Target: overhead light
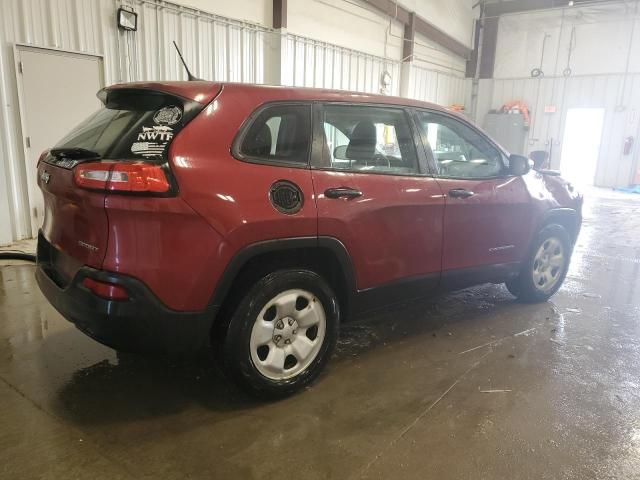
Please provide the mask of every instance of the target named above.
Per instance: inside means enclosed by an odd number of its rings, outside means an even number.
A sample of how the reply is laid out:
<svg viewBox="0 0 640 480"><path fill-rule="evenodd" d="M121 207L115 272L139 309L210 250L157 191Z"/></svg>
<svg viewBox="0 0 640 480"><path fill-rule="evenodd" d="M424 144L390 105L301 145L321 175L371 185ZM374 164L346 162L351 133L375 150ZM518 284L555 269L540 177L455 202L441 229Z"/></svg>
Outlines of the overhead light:
<svg viewBox="0 0 640 480"><path fill-rule="evenodd" d="M568 6L570 7L574 6L574 2L575 1L571 0L568 2Z"/></svg>
<svg viewBox="0 0 640 480"><path fill-rule="evenodd" d="M134 12L123 8L119 8L117 12L117 18L118 28L129 31L137 31L137 19L138 15Z"/></svg>

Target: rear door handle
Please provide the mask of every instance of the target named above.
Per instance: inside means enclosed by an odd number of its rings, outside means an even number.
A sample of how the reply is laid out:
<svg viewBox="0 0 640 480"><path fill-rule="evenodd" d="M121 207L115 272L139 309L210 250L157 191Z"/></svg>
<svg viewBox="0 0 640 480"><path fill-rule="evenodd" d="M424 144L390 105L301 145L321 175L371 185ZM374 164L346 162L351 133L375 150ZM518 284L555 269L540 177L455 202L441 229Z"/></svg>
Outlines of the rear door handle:
<svg viewBox="0 0 640 480"><path fill-rule="evenodd" d="M475 193L472 191L466 189L460 188L456 189L449 190L448 195L453 198L467 198L473 196Z"/></svg>
<svg viewBox="0 0 640 480"><path fill-rule="evenodd" d="M362 192L356 189L348 187L339 187L337 188L331 188L327 189L324 193L325 197L333 199L346 198L350 199L355 198L362 196Z"/></svg>

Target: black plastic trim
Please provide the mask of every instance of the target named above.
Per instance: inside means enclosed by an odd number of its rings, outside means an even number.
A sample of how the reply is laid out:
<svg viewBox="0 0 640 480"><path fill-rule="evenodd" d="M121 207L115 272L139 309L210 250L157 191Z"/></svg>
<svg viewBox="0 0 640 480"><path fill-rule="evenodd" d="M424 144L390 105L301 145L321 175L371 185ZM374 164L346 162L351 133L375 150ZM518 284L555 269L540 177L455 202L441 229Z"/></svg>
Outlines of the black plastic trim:
<svg viewBox="0 0 640 480"><path fill-rule="evenodd" d="M520 262L482 266L438 272L407 278L403 278L383 285L361 290L357 289L355 271L348 252L344 244L334 237L321 236L319 237L300 237L263 241L248 246L239 251L232 259L225 270L211 299L210 306L217 311L222 305L230 290L238 274L245 264L254 257L266 253L305 248L325 248L331 250L341 267L347 286L346 294L348 307L345 317L357 315L382 308L397 303L431 296L435 294L485 283L501 283L516 276L520 269Z"/></svg>
<svg viewBox="0 0 640 480"><path fill-rule="evenodd" d="M229 293L232 285L243 266L251 259L261 254L304 248L326 248L333 252L341 266L349 290L348 294L350 298L356 290L354 270L348 253L345 246L337 238L321 236L314 237L298 237L277 239L258 242L245 247L235 254L225 269L209 303L213 307L220 307Z"/></svg>
<svg viewBox="0 0 640 480"><path fill-rule="evenodd" d="M353 308L353 313L360 314L375 310L401 302L410 301L416 299L425 298L437 293L440 282L441 272L435 272L429 274L413 277L401 279L387 284L358 291L355 296Z"/></svg>
<svg viewBox="0 0 640 480"><path fill-rule="evenodd" d="M41 234L38 240L36 279L42 292L49 301L62 315L79 329L99 342L116 349L127 351L170 353L183 353L197 351L209 344L210 330L216 311L215 307L210 306L202 311L191 312L175 311L163 304L141 281L125 275L99 270L85 266L81 267L68 284L62 285L55 281L56 272L50 261L49 251L52 247ZM97 296L81 284L86 277L119 285L125 288L129 294L129 300L123 301L108 300Z"/></svg>
<svg viewBox="0 0 640 480"><path fill-rule="evenodd" d="M573 244L576 241L581 229L582 219L581 213L572 208L566 207L558 207L546 211L541 220L538 226L538 231L545 225L553 223L554 219L560 218L564 220L565 219L570 218L573 223L573 231L568 232Z"/></svg>
<svg viewBox="0 0 640 480"><path fill-rule="evenodd" d="M447 270L442 272L440 288L443 291L448 291L461 289L485 283L502 283L517 276L521 267L521 262L509 262L511 263L494 264L458 269Z"/></svg>

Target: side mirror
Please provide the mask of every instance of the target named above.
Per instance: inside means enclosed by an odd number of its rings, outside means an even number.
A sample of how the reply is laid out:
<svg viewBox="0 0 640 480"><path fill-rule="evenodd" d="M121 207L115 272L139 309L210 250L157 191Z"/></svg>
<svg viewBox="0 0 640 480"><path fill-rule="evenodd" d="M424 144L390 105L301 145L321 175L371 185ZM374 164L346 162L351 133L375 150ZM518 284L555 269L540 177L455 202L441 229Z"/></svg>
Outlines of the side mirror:
<svg viewBox="0 0 640 480"><path fill-rule="evenodd" d="M520 176L525 174L529 172L530 168L530 164L528 158L524 156L516 154L511 154L509 158L509 173L516 176Z"/></svg>
<svg viewBox="0 0 640 480"><path fill-rule="evenodd" d="M348 159L346 154L347 150L347 145L342 145L335 148L333 153L334 159L342 160L346 160Z"/></svg>

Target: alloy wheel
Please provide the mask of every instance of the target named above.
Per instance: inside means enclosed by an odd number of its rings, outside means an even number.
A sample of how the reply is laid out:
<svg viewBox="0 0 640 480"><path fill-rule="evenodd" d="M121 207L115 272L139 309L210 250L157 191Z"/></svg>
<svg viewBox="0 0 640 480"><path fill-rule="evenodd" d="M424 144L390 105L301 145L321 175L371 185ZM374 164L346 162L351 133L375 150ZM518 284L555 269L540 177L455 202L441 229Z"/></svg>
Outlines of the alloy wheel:
<svg viewBox="0 0 640 480"><path fill-rule="evenodd" d="M559 238L551 237L545 240L540 246L534 258L532 274L535 287L539 290L545 292L549 291L555 286L562 276L563 270L565 267L566 258L564 246Z"/></svg>

